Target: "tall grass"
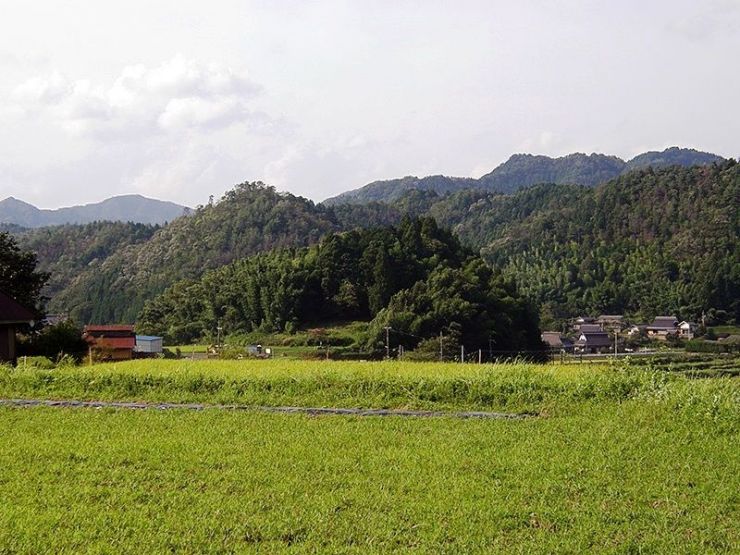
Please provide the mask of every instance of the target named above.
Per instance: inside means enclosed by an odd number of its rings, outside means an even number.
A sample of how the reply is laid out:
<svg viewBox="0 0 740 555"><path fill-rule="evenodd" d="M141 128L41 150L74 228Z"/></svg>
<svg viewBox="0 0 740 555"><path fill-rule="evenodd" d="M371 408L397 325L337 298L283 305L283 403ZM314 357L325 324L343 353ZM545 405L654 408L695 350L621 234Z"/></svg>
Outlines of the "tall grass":
<svg viewBox="0 0 740 555"><path fill-rule="evenodd" d="M628 363L549 366L527 364L469 365L458 364L379 362L372 363L288 361L163 361L143 361L51 370L7 368L0 370L0 396L118 400L134 400L262 405L289 405L391 408L502 410L543 413L568 403L638 399L689 404L717 397L718 406L737 410L740 387L733 378L695 380L647 367L633 367Z"/></svg>

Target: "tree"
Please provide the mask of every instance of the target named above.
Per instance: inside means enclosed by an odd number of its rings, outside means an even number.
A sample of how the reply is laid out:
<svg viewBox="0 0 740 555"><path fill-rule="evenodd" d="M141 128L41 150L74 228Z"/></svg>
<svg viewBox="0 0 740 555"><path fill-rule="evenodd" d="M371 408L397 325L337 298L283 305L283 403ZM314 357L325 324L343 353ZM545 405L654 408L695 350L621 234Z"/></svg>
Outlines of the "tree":
<svg viewBox="0 0 740 555"><path fill-rule="evenodd" d="M14 238L7 233L0 232L0 289L20 303L30 309L35 310L41 315L44 309L45 298L40 292L49 278L48 273L36 271L37 258L34 253L22 251L15 242Z"/></svg>

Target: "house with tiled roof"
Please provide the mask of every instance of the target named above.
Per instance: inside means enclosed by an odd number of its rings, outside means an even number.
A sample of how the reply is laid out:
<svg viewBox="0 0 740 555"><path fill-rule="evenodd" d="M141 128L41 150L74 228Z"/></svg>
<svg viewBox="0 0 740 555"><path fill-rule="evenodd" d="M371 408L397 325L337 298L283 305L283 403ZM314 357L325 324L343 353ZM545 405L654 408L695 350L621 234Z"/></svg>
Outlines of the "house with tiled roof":
<svg viewBox="0 0 740 555"><path fill-rule="evenodd" d="M558 352L573 352L574 346L572 341L558 332L546 331L541 334L542 341L548 346L551 351Z"/></svg>
<svg viewBox="0 0 740 555"><path fill-rule="evenodd" d="M679 322L675 316L657 316L651 324L646 327L646 331L649 338L661 340L666 340L669 335L677 335Z"/></svg>
<svg viewBox="0 0 740 555"><path fill-rule="evenodd" d="M591 354L609 352L612 347L612 343L607 332L600 331L598 332L582 332L575 343L575 351L581 353L589 353Z"/></svg>
<svg viewBox="0 0 740 555"><path fill-rule="evenodd" d="M83 330L83 338L100 359L105 360L127 360L133 358L133 354L136 346L136 337L133 325L86 325Z"/></svg>

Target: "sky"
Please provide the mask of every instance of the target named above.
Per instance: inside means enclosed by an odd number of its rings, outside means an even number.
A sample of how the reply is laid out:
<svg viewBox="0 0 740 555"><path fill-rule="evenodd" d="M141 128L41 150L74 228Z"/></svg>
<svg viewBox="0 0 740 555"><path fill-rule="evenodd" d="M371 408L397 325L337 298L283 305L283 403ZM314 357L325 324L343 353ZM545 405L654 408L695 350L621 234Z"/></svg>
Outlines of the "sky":
<svg viewBox="0 0 740 555"><path fill-rule="evenodd" d="M517 152L558 156L577 151L614 154L624 158L674 145L692 147L735 158L740 155L740 71L740 0L661 0L465 1L406 0L342 1L219 0L35 1L0 0L0 199L11 195L46 209L93 202L115 195L135 193L196 207L242 182L261 180L277 188L318 201L378 179L433 174L480 177Z"/></svg>

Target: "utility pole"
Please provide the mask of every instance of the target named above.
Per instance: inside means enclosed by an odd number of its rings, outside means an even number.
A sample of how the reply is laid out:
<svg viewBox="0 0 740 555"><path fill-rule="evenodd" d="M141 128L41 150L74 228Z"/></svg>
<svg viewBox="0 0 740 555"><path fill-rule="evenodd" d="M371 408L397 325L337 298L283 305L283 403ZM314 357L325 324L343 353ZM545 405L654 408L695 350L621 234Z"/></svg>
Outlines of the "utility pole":
<svg viewBox="0 0 740 555"><path fill-rule="evenodd" d="M617 329L614 329L614 354L616 360L618 353L618 333Z"/></svg>
<svg viewBox="0 0 740 555"><path fill-rule="evenodd" d="M390 359L390 351L389 336L389 332L391 328L390 326L386 326L384 327L386 334L386 341L385 345L386 349L386 359Z"/></svg>
<svg viewBox="0 0 740 555"><path fill-rule="evenodd" d="M465 349L464 345L461 345L461 356L460 360L462 364L463 363L465 362Z"/></svg>
<svg viewBox="0 0 740 555"><path fill-rule="evenodd" d="M482 349L479 349L478 356L478 363L481 364L482 364Z"/></svg>
<svg viewBox="0 0 740 555"><path fill-rule="evenodd" d="M443 336L442 331L440 331L439 340L439 345L440 349L439 354L439 360L442 361L443 359Z"/></svg>

